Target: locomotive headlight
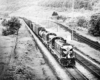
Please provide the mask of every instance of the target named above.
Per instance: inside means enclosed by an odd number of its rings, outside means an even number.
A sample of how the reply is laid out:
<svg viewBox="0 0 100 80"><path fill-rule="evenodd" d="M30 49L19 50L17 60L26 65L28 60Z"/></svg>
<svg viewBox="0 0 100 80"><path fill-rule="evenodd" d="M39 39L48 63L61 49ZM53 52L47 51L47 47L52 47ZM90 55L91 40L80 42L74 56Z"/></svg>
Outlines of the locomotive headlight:
<svg viewBox="0 0 100 80"><path fill-rule="evenodd" d="M75 56L73 52L74 51L69 51L68 54L68 58L74 58Z"/></svg>

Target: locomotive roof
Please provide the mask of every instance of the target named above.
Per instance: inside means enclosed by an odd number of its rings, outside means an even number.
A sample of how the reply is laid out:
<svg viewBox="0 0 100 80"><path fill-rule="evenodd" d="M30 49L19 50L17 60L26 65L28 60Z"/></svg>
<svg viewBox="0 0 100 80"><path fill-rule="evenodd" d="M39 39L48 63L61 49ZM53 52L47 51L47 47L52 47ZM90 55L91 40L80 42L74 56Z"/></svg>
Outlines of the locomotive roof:
<svg viewBox="0 0 100 80"><path fill-rule="evenodd" d="M72 45L65 45L60 48L66 49L70 48L71 50L73 48Z"/></svg>

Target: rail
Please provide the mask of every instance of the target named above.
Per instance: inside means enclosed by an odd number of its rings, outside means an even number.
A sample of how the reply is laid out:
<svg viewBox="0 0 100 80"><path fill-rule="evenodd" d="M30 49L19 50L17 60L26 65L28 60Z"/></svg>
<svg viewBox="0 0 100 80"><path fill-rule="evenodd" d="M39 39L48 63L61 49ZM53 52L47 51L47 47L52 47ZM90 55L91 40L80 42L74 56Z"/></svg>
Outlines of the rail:
<svg viewBox="0 0 100 80"><path fill-rule="evenodd" d="M37 43L37 45L45 58L49 64L50 66L53 70L56 76L59 80L72 80L70 78L66 73L56 61L51 54L47 49L46 46L45 48L43 44L33 32L27 25L24 21L24 23L25 23L27 28L34 38L36 43Z"/></svg>

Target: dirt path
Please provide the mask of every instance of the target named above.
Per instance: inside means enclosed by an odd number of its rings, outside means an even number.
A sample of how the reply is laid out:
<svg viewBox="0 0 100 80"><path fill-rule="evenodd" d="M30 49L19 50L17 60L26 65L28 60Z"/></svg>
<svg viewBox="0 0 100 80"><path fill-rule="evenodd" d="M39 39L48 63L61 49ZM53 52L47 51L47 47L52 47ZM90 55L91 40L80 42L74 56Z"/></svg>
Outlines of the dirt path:
<svg viewBox="0 0 100 80"><path fill-rule="evenodd" d="M34 41L31 37L31 36L25 27L25 26L23 23L19 31L18 38L17 46L15 52L16 53L13 53L11 52L14 46L13 47L14 41L16 37L15 35L6 36L2 36L2 33L0 36L0 56L1 54L0 59L0 63L3 63L0 66L0 80L57 80L56 78L49 67L46 63L44 59L43 58L42 54L40 52L36 47L36 45ZM10 55L12 55L10 60L10 64L9 62L9 59ZM2 31L2 27L0 30ZM1 24L0 26L2 26ZM15 57L16 55L16 59Z"/></svg>

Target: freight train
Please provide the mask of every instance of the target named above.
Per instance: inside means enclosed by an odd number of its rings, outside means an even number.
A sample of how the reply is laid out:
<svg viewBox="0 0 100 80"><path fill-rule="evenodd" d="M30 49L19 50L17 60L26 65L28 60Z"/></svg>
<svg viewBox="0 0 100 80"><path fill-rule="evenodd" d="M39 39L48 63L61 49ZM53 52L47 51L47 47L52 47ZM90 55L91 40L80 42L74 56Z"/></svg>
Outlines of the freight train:
<svg viewBox="0 0 100 80"><path fill-rule="evenodd" d="M56 56L57 59L61 65L67 67L67 66L71 66L74 67L75 65L75 57L76 59L75 54L73 51L73 46L72 45L67 43L67 41L63 38L58 36L54 33L52 33L48 31L43 27L42 27L39 25L35 23L28 21L25 19L24 20L26 23L30 28L39 38L45 45L51 53L55 56Z"/></svg>

